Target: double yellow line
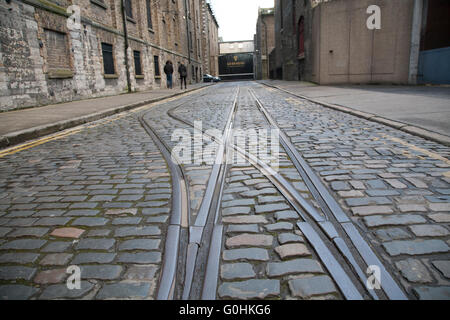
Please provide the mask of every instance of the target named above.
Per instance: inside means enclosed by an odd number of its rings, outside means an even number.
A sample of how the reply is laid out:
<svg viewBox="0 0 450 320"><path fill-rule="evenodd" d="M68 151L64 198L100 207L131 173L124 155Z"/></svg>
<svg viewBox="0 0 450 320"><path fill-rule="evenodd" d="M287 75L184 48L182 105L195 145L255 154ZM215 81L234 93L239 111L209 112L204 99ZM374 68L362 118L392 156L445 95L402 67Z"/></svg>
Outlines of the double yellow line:
<svg viewBox="0 0 450 320"><path fill-rule="evenodd" d="M100 125L104 125L118 120L130 114L139 112L145 109L159 104L166 103L172 101L177 100L187 95L204 90L207 87L204 87L197 90L192 91L181 94L178 96L173 97L156 102L137 108L133 110L126 111L117 115L113 115L103 119L98 120L93 123L89 124L84 124L72 129L68 129L60 133L53 134L48 136L12 147L0 151L0 158L20 152L43 144L52 141L64 138L71 135L81 132L82 130L96 127Z"/></svg>
<svg viewBox="0 0 450 320"><path fill-rule="evenodd" d="M8 148L2 151L0 151L0 158L17 153L18 152L29 149L48 142L51 141L56 140L72 135L81 131L83 129L78 129L74 130L70 130L69 132L65 132L49 136L39 139L13 147Z"/></svg>

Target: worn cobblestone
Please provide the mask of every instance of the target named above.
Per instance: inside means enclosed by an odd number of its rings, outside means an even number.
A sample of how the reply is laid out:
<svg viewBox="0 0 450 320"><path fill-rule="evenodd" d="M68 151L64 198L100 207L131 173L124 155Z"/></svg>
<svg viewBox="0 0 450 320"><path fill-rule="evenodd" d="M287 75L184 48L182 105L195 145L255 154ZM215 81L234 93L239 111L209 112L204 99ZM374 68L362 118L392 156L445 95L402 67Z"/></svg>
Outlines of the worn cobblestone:
<svg viewBox="0 0 450 320"><path fill-rule="evenodd" d="M0 298L77 299L154 299L164 255L166 229L171 217L171 178L166 164L157 148L137 120L138 112L111 117L77 133L0 158L0 191L9 192L0 202L0 274L3 278L0 287ZM422 299L448 297L449 279L447 256L449 251L450 193L449 164L441 159L450 155L447 147L343 113L323 108L311 102L298 100L279 92L271 92L258 85L247 83L241 86L234 126L243 129L269 128L247 90L251 87L303 156L377 252L409 297ZM298 230L295 223L302 220L269 180L249 164L231 166L224 192L220 222L225 225L217 297L227 299L340 299L341 295L307 239ZM191 103L185 103L175 111L185 119L201 119L209 126L223 130L234 95L235 84L218 84L213 94L194 95ZM195 164L185 168L190 191L192 219L197 214L211 167ZM174 101L152 106L151 123L171 148L176 145L168 133L183 125L168 117L166 111L180 102ZM287 156L281 148L279 173L307 200L316 203ZM68 276L62 266L77 264L83 268L82 277L93 282L83 281L81 292L70 292L63 283Z"/></svg>

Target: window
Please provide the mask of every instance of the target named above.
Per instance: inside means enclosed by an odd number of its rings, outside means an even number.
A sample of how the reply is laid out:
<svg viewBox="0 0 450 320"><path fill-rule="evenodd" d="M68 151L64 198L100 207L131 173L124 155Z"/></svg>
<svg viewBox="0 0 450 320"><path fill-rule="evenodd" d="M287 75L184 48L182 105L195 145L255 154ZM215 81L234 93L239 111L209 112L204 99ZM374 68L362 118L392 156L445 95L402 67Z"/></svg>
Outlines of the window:
<svg viewBox="0 0 450 320"><path fill-rule="evenodd" d="M105 43L101 43L102 49L103 62L104 70L104 74L115 74L114 62L113 57L113 46L110 44Z"/></svg>
<svg viewBox="0 0 450 320"><path fill-rule="evenodd" d="M47 52L47 62L50 69L70 69L70 55L68 47L67 38L67 34L51 30L45 29L45 33Z"/></svg>
<svg viewBox="0 0 450 320"><path fill-rule="evenodd" d="M132 18L133 18L132 9L132 5L131 0L124 0L125 12L127 17Z"/></svg>
<svg viewBox="0 0 450 320"><path fill-rule="evenodd" d="M152 23L151 8L151 0L146 0L147 10L147 24L149 29L153 29Z"/></svg>
<svg viewBox="0 0 450 320"><path fill-rule="evenodd" d="M298 24L298 56L303 56L305 52L304 43L304 19L305 18L301 17Z"/></svg>
<svg viewBox="0 0 450 320"><path fill-rule="evenodd" d="M135 70L135 74L138 75L142 75L141 59L140 52L141 51L133 51L134 58Z"/></svg>
<svg viewBox="0 0 450 320"><path fill-rule="evenodd" d="M154 56L154 67L155 77L159 77L160 75L159 57L160 56Z"/></svg>

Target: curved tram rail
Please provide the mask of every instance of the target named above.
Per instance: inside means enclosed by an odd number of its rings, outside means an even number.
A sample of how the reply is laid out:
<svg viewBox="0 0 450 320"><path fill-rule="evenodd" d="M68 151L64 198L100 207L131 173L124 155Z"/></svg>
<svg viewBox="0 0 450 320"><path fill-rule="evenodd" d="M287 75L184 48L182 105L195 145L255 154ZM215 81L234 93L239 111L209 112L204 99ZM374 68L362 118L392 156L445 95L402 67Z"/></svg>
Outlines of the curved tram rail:
<svg viewBox="0 0 450 320"><path fill-rule="evenodd" d="M237 98L239 93L238 89L230 112L224 133L218 144L217 155L200 208L194 223L190 222L189 188L182 164L176 157L172 157L171 149L151 126L146 119L150 111L139 117L140 123L155 142L169 166L172 179L172 213L165 244L164 258L157 299L162 300L176 299L175 293L177 284L181 285L182 299L188 299L199 295L201 290L192 290L192 283L200 284L203 274L207 279L212 277L210 269L203 271L201 267L205 261L201 261L208 257L209 241L210 237L209 233L204 231L213 227L211 242L220 255L223 226L217 225L221 199L227 168L225 159L226 155L226 146L220 142L229 140ZM171 109L168 114L175 109L186 104L182 103ZM215 291L203 290L203 292L216 292ZM203 300L211 297L202 296ZM188 243L186 248L184 243ZM186 124L193 127L190 123ZM201 255L199 251L203 251Z"/></svg>
<svg viewBox="0 0 450 320"><path fill-rule="evenodd" d="M402 300L408 298L393 279L380 260L324 185L301 156L253 92L250 91L255 103L269 124L280 132L280 142L313 196L320 206L325 215L323 216L306 200L299 193L289 182L258 158L235 145L231 144L229 140L237 105L237 95L231 108L224 135L221 140L211 136L212 140L219 143L219 151L217 156L215 169L211 175L202 205L196 223L191 229L190 235L196 234L202 236L206 221L212 211L214 215L214 227L208 245L209 251L201 298L210 300L215 298L218 276L223 230L223 225L219 223L220 203L227 169L227 165L217 165L227 154L227 148L231 147L254 166L269 179L292 206L303 220L296 224L311 244L347 299L363 299L363 293L367 293L374 299L384 298ZM370 266L377 266L381 273L380 290L366 288L367 277L363 270ZM168 110L169 116L183 123L193 127L192 123L175 115L174 110L180 106ZM188 276L183 296L186 299L193 296L189 295L193 278ZM193 274L194 267L194 253L190 254L186 275ZM190 245L197 246L193 251L196 256L200 242L198 237L195 241L191 241ZM203 265L203 261L197 261L196 269Z"/></svg>
<svg viewBox="0 0 450 320"><path fill-rule="evenodd" d="M164 141L148 123L145 118L149 114L147 113L139 117L140 123L151 137L160 150L168 165L171 173L172 181L172 213L166 239L162 272L157 298L159 300L169 300L174 299L174 295L177 276L178 257L180 256L180 244L182 240L182 236L185 232L189 224L190 211L188 186L186 182L185 174L180 163L175 163L171 155L171 151L169 147Z"/></svg>

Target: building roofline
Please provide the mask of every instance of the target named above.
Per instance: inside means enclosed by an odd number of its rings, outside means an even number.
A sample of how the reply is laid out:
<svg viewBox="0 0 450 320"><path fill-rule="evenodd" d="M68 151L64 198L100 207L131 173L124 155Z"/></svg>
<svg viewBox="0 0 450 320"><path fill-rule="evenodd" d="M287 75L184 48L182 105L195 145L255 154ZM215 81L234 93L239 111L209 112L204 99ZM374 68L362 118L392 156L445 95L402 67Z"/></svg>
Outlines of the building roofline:
<svg viewBox="0 0 450 320"><path fill-rule="evenodd" d="M252 40L245 40L229 41L223 41L219 42L219 44L224 43L232 43L247 42L254 42L253 38Z"/></svg>
<svg viewBox="0 0 450 320"><path fill-rule="evenodd" d="M222 56L229 55L244 54L254 54L254 51L247 51L245 52L235 52L225 53L221 53L220 52L219 57Z"/></svg>
<svg viewBox="0 0 450 320"><path fill-rule="evenodd" d="M274 7L270 7L272 8L258 8L258 14L261 15L273 15L275 14L275 10Z"/></svg>
<svg viewBox="0 0 450 320"><path fill-rule="evenodd" d="M219 28L219 25L213 11L210 3L206 3L208 9L211 15L213 20L218 28Z"/></svg>

